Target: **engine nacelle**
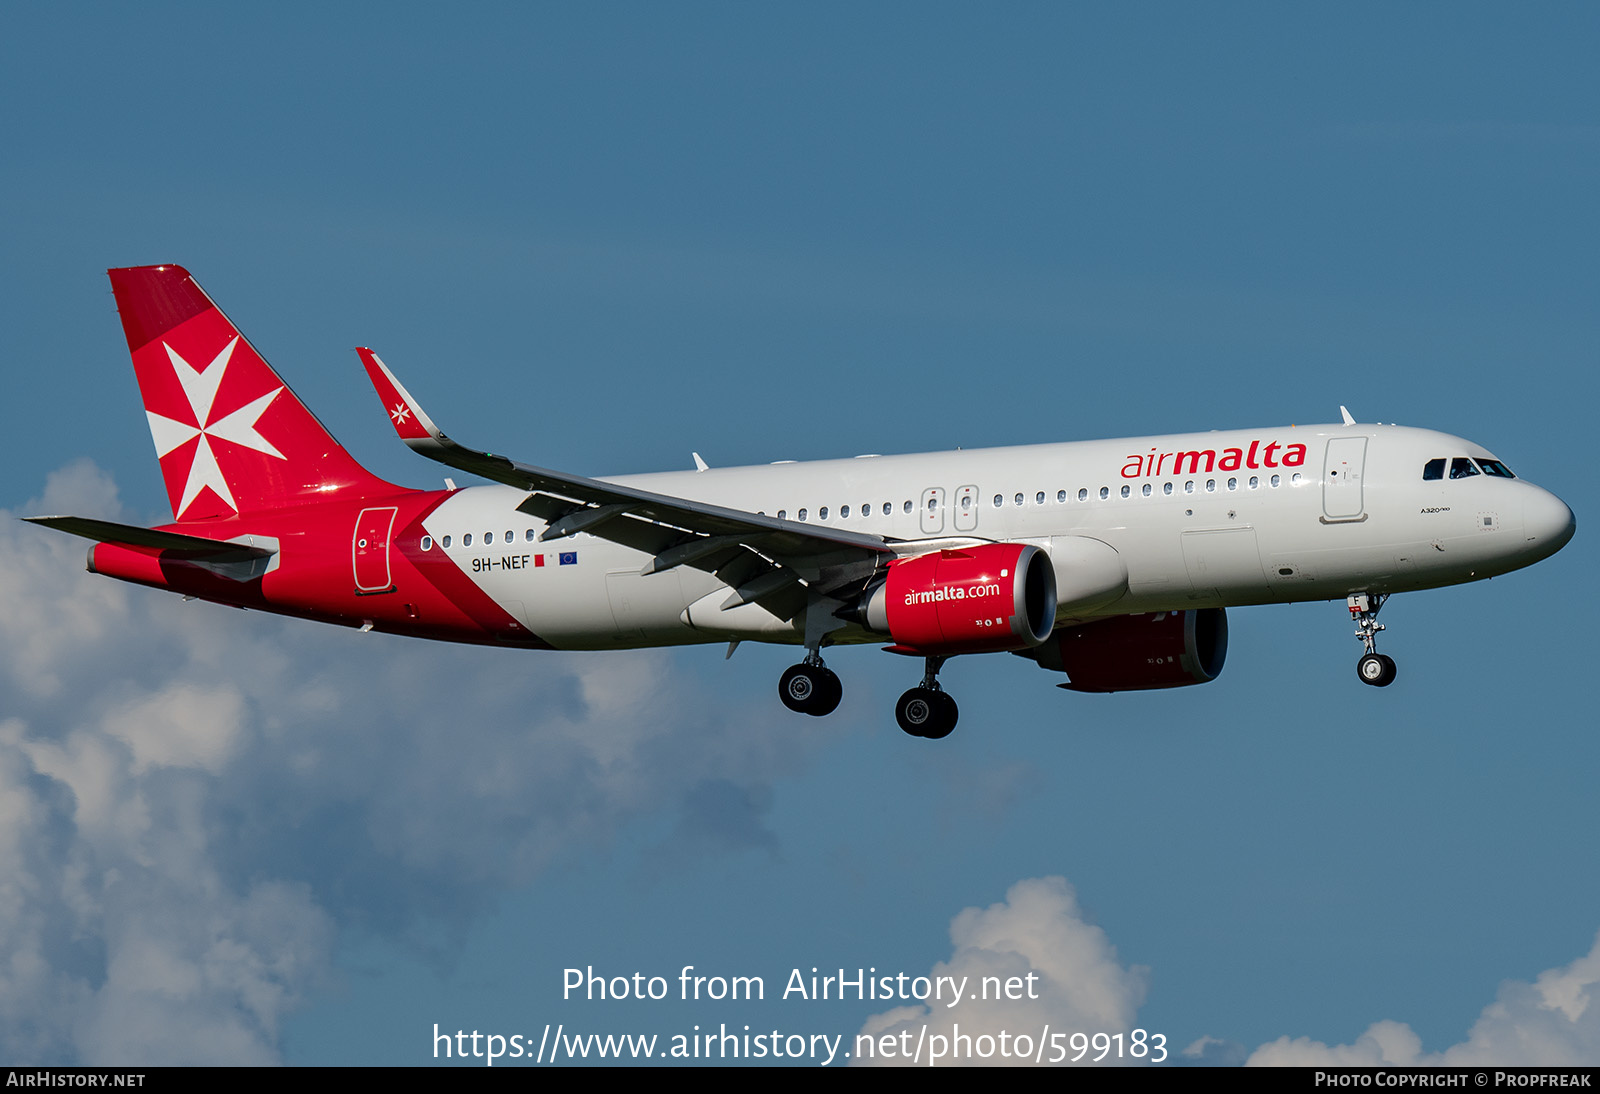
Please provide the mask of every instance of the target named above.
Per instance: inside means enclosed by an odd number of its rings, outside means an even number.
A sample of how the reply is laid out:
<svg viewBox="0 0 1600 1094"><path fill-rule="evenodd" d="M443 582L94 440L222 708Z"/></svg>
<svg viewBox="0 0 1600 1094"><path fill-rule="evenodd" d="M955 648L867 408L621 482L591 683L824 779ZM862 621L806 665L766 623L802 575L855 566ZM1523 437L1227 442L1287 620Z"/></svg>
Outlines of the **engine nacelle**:
<svg viewBox="0 0 1600 1094"><path fill-rule="evenodd" d="M998 543L952 550L943 550L891 563L884 582L868 595L862 618L868 628L886 634L907 651L930 655L1016 650L1040 645L1051 636L1057 604L1054 572L1049 556L1033 545Z"/></svg>
<svg viewBox="0 0 1600 1094"><path fill-rule="evenodd" d="M1027 653L1044 668L1067 673L1070 683L1059 686L1086 692L1109 692L1177 687L1210 682L1220 673L1226 657L1228 632L1224 608L1209 608L1123 616L1060 629L1049 644Z"/></svg>

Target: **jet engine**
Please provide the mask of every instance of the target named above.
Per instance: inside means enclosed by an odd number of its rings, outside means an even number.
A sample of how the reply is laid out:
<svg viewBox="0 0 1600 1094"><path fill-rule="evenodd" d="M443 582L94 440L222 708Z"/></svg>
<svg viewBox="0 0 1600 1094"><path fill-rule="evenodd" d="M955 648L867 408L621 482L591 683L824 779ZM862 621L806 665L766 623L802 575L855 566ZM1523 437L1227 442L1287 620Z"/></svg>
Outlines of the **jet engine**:
<svg viewBox="0 0 1600 1094"><path fill-rule="evenodd" d="M868 629L889 635L904 652L931 656L1024 649L1045 643L1052 631L1057 603L1055 578L1050 556L1033 545L1001 543L932 552L891 563L883 582L867 594L860 619Z"/></svg>
<svg viewBox="0 0 1600 1094"><path fill-rule="evenodd" d="M1035 659L1043 669L1065 672L1071 682L1058 686L1085 692L1112 692L1177 687L1210 682L1220 673L1226 656L1228 632L1224 608L1209 608L1122 616L1058 630L1049 643L1021 654Z"/></svg>

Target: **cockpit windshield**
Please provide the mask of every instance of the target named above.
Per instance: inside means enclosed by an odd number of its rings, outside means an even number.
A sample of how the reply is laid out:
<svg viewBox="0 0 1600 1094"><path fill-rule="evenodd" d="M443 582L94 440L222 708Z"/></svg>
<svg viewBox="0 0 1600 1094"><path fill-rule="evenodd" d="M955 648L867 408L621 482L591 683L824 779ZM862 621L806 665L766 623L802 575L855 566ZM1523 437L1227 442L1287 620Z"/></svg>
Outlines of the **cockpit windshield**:
<svg viewBox="0 0 1600 1094"><path fill-rule="evenodd" d="M1449 478L1453 480L1468 478L1482 474L1494 477L1512 479L1516 477L1501 461L1489 459L1474 459L1466 457L1441 458L1426 460L1422 474L1423 481L1440 481L1445 478L1446 465L1449 465Z"/></svg>

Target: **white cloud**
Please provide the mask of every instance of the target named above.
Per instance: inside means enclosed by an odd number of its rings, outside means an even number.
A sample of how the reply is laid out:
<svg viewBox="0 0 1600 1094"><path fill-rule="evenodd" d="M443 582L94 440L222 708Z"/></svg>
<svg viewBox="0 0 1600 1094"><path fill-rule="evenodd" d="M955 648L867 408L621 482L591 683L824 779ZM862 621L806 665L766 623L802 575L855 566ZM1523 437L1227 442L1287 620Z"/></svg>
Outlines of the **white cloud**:
<svg viewBox="0 0 1600 1094"><path fill-rule="evenodd" d="M191 684L176 684L107 712L105 732L128 745L133 754L133 774L141 774L153 766L197 767L216 775L239 743L244 731L243 699L232 686L202 686Z"/></svg>
<svg viewBox="0 0 1600 1094"><path fill-rule="evenodd" d="M1543 972L1531 983L1510 980L1500 986L1496 1000L1483 1009L1464 1041L1435 1054L1423 1053L1420 1039L1407 1024L1394 1021L1375 1022L1353 1044L1332 1046L1304 1037L1284 1037L1258 1048L1246 1062L1256 1066L1292 1065L1519 1066L1592 1066L1600 1057L1600 1007L1593 1006L1596 987L1600 984L1600 940L1599 936L1589 953L1565 966Z"/></svg>
<svg viewBox="0 0 1600 1094"><path fill-rule="evenodd" d="M1045 1027L1066 1037L1075 1031L1130 1032L1146 992L1149 971L1141 967L1124 968L1104 931L1086 921L1070 885L1060 876L1019 881L1007 892L1006 901L986 908L968 907L953 919L950 932L954 949L949 960L935 965L929 977L953 977L966 986L960 1002L948 1007L947 1001L899 1008L868 1018L859 1033L876 1039L909 1031L912 1044L926 1033L925 1044L958 1044L957 1036L973 1038L974 1056L940 1061L955 1064L1033 1063L1031 1059L978 1058L980 1037L1029 1035L1036 1051ZM986 977L1003 986L1013 977L1025 978L1036 973L1033 999L979 999ZM855 1063L909 1063L904 1059L864 1059L858 1055ZM1025 980L1013 982L1025 992Z"/></svg>
<svg viewBox="0 0 1600 1094"><path fill-rule="evenodd" d="M829 737L828 726L801 734L752 731L751 722L783 716L768 703L752 714L722 696L710 701L665 652L564 656L422 643L192 603L84 573L84 542L0 515L0 846L0 1057L32 1063L255 1063L276 1060L281 1017L324 983L341 920L398 930L429 914L460 923L559 856L604 840L638 812L684 803L701 846L717 846L701 829L742 825L734 840L762 844L767 783ZM123 518L110 477L84 462L51 475L45 495L22 511Z"/></svg>
<svg viewBox="0 0 1600 1094"><path fill-rule="evenodd" d="M952 955L934 966L928 977L966 978L966 993L954 1008L939 1000L891 1009L866 1019L858 1035L879 1039L887 1036L907 1045L943 1046L941 1065L1027 1063L995 1054L986 1059L950 1058L949 1049L961 1034L973 1045L981 1035L1026 1034L1036 1039L1042 1030L1130 1032L1146 994L1148 969L1123 966L1104 931L1086 922L1070 885L1061 877L1021 880L1009 890L1004 903L964 909L951 923ZM1251 1051L1236 1042L1206 1035L1181 1050L1167 1044L1168 1061L1179 1064L1277 1066L1592 1066L1600 1056L1600 938L1588 953L1568 964L1539 974L1532 982L1509 981L1501 985L1494 1002L1485 1007L1463 1041L1436 1053L1424 1052L1420 1037L1405 1022L1376 1021L1351 1043L1332 1045L1305 1037L1284 1037ZM985 1000L976 997L984 977L1016 978L1032 972L1039 975L1037 999ZM856 1058L856 1064L907 1064L905 1057Z"/></svg>
<svg viewBox="0 0 1600 1094"><path fill-rule="evenodd" d="M113 581L83 582L87 543L38 528L19 527L12 515L0 510L7 526L0 535L6 554L0 571L0 647L0 678L28 696L53 696L62 688L61 668L71 668L75 653L104 641L111 625L127 616L127 588ZM120 514L111 480L87 461L78 461L49 475L44 496L19 515L77 515L112 518Z"/></svg>

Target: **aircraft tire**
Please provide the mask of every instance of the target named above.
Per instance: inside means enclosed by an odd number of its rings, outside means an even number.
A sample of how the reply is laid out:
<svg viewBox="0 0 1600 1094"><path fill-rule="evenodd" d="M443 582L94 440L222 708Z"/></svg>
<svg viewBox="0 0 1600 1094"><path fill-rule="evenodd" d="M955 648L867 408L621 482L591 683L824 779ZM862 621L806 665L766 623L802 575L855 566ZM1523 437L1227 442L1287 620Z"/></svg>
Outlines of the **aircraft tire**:
<svg viewBox="0 0 1600 1094"><path fill-rule="evenodd" d="M958 707L954 699L947 692L933 692L936 710L936 716L933 724L923 732L923 736L930 739L941 739L948 736L954 729L958 719Z"/></svg>
<svg viewBox="0 0 1600 1094"><path fill-rule="evenodd" d="M1372 653L1364 655L1358 662L1357 669L1358 678L1364 683L1376 687L1385 687L1391 684L1397 676L1397 667L1392 658L1381 654Z"/></svg>
<svg viewBox="0 0 1600 1094"><path fill-rule="evenodd" d="M819 678L811 707L805 712L817 717L825 716L833 712L842 700L842 684L835 673L824 666L815 670Z"/></svg>
<svg viewBox="0 0 1600 1094"><path fill-rule="evenodd" d="M835 673L825 667L801 663L790 667L781 676L778 689L781 700L787 708L793 711L818 717L827 715L837 708L842 697L842 685Z"/></svg>
<svg viewBox="0 0 1600 1094"><path fill-rule="evenodd" d="M1379 656L1385 667L1385 672L1381 680L1377 686L1385 687L1393 683L1397 675L1397 667L1395 662L1391 657L1381 654Z"/></svg>
<svg viewBox="0 0 1600 1094"><path fill-rule="evenodd" d="M897 702L895 711L896 719L902 730L913 736L939 740L949 735L956 723L958 712L955 702L945 693L917 686L905 692Z"/></svg>

